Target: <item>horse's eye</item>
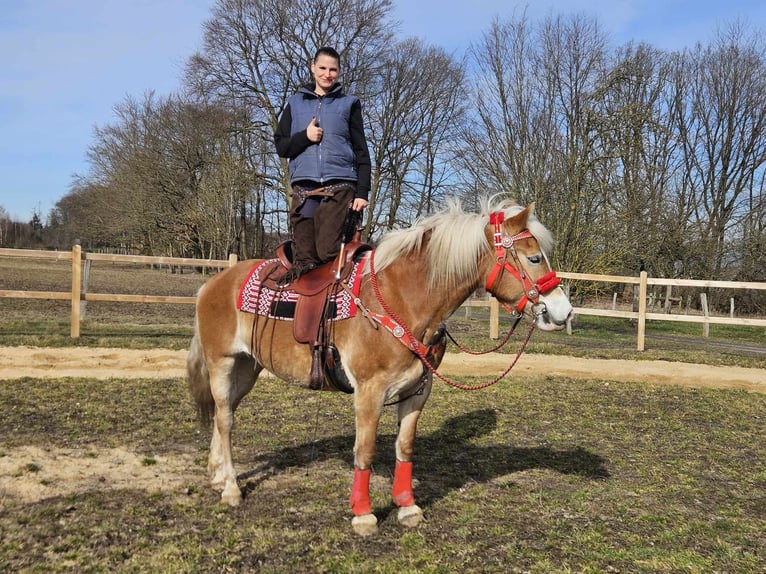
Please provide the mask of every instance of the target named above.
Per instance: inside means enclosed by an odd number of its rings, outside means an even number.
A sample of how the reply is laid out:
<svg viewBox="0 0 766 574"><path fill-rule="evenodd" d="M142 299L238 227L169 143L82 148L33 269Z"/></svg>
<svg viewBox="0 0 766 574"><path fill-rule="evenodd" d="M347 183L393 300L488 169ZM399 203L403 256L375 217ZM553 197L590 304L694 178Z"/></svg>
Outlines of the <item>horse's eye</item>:
<svg viewBox="0 0 766 574"><path fill-rule="evenodd" d="M535 265L540 264L542 260L542 256L539 254L535 255L529 256L527 258L530 263Z"/></svg>

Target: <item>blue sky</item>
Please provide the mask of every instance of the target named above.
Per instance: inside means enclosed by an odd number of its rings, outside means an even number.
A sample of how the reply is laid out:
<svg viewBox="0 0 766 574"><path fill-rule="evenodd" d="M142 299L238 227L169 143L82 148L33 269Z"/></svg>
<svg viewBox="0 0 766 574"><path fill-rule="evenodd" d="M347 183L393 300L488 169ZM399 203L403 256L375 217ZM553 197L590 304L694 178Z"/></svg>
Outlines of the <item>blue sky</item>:
<svg viewBox="0 0 766 574"><path fill-rule="evenodd" d="M4 0L0 23L0 204L12 218L27 222L36 210L44 217L68 191L74 174L87 174L86 150L93 141L94 128L114 122L113 108L128 96L140 98L150 89L163 96L179 88L183 63L201 44L203 21L207 19L215 0ZM632 39L648 42L662 49L679 49L710 38L718 27L741 18L759 29L766 30L766 4L761 0L731 0L724 2L709 0L537 0L533 1L497 0L478 0L454 2L450 0L395 0L395 17L402 22L401 36L417 36L459 55L487 29L494 16L505 18L520 14L526 6L528 15L533 21L551 14L583 13L597 17L616 45Z"/></svg>

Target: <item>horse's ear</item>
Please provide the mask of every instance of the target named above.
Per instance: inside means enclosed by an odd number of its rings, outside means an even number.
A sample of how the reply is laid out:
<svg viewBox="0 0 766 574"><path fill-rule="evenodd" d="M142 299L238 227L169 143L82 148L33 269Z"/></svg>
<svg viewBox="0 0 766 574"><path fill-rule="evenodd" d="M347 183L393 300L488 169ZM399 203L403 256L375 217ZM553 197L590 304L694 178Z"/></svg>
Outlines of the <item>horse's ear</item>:
<svg viewBox="0 0 766 574"><path fill-rule="evenodd" d="M527 221L532 212L534 208L534 202L512 217L506 220L506 222L511 229L518 231L522 230L527 228Z"/></svg>

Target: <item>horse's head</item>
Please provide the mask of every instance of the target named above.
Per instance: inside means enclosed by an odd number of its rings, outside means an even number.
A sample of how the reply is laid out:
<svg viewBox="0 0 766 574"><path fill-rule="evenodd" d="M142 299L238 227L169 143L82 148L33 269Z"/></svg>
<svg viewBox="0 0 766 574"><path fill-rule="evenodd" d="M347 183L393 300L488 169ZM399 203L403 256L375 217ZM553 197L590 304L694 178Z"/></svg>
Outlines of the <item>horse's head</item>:
<svg viewBox="0 0 766 574"><path fill-rule="evenodd" d="M532 315L537 326L544 330L561 330L574 310L559 284L559 280L551 268L544 250L552 245L550 234L533 214L533 204L524 209L514 204L507 204L501 208L490 212L485 234L493 248L482 266L485 271L485 288L502 304L513 307L512 312L518 314L527 312Z"/></svg>

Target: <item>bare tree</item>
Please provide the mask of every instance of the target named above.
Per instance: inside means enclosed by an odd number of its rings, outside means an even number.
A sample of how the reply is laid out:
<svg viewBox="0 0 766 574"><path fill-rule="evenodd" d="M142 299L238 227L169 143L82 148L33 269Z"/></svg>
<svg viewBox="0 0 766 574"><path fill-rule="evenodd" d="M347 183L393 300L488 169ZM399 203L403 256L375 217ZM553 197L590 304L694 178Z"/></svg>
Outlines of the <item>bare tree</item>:
<svg viewBox="0 0 766 574"><path fill-rule="evenodd" d="M10 218L4 208L0 205L0 247L5 247L9 246L9 230L11 223Z"/></svg>
<svg viewBox="0 0 766 574"><path fill-rule="evenodd" d="M236 241L237 225L231 206L241 202L248 189L248 172L239 165L232 166L230 159L236 147L231 136L236 127L236 117L219 107L185 102L176 97L159 100L149 92L141 103L129 98L114 109L119 121L96 130L96 141L89 150L90 173L77 181L69 194L56 205L56 220L62 225L78 225L83 231L83 241L98 245L124 245L140 251L178 255L226 256ZM217 189L215 196L209 193L211 186Z"/></svg>
<svg viewBox="0 0 766 574"><path fill-rule="evenodd" d="M677 116L686 173L686 183L696 199L695 223L699 232L697 239L707 255L704 260L698 260L691 272L699 276L721 278L730 264L736 260L731 250L731 238L748 215L755 186L766 161L766 68L764 44L760 35L748 33L742 25L733 25L707 46L699 45L685 55L684 63L688 74L687 97Z"/></svg>
<svg viewBox="0 0 766 574"><path fill-rule="evenodd" d="M382 57L381 73L377 79L377 91L373 97L368 98L367 110L373 162L377 167L371 192L371 215L367 223L366 235L374 235L380 230L389 230L407 223L428 212L439 202L448 184L454 181L450 144L458 137L463 111L462 99L464 76L462 68L441 49L425 47L419 39L409 39L396 45Z"/></svg>
<svg viewBox="0 0 766 574"><path fill-rule="evenodd" d="M272 137L288 97L301 85L309 80L309 63L318 47L333 45L341 53L344 86L364 100L373 74L380 64L380 57L390 44L393 29L386 19L392 7L390 0L299 0L292 2L277 0L218 0L213 9L212 18L205 24L204 45L200 53L191 58L187 67L186 83L190 92L200 98L215 101L250 117L247 136L240 139L242 153L255 178L250 203L262 214L276 214L275 224L287 223L286 212L291 193L286 161L278 159L273 149ZM247 206L239 206L240 211L247 210ZM273 231L285 231L276 226Z"/></svg>
<svg viewBox="0 0 766 574"><path fill-rule="evenodd" d="M617 51L613 62L603 84L604 104L599 134L603 160L596 165L596 176L603 197L599 220L608 232L604 236L604 248L613 254L616 269L634 273L642 264L659 274L672 275L674 263L683 257L682 252L689 211L686 205L679 212L672 200L679 182L680 163L677 152L676 134L672 128L675 94L671 80L674 69L672 57L646 44L628 44Z"/></svg>
<svg viewBox="0 0 766 574"><path fill-rule="evenodd" d="M475 182L477 189L511 194L521 202L527 203L535 197L539 185L545 188L547 179L534 163L542 159L539 149L535 149L535 127L541 127L544 103L540 95L538 77L533 69L533 55L536 49L530 25L526 17L506 22L494 21L479 43L470 46L469 53L474 68L473 85L475 108L463 134L466 145L461 165L465 180Z"/></svg>
<svg viewBox="0 0 766 574"><path fill-rule="evenodd" d="M600 231L594 225L600 204L594 172L595 163L603 160L597 137L603 110L603 80L606 74L606 39L595 21L581 16L549 18L533 31L524 17L504 24L496 21L479 45L472 47L471 52L478 74L474 87L477 112L467 137L461 166L476 179L473 188L509 192L524 204L537 200L537 208L548 225L553 228L559 240L558 263L572 269L592 269L599 266Z"/></svg>

